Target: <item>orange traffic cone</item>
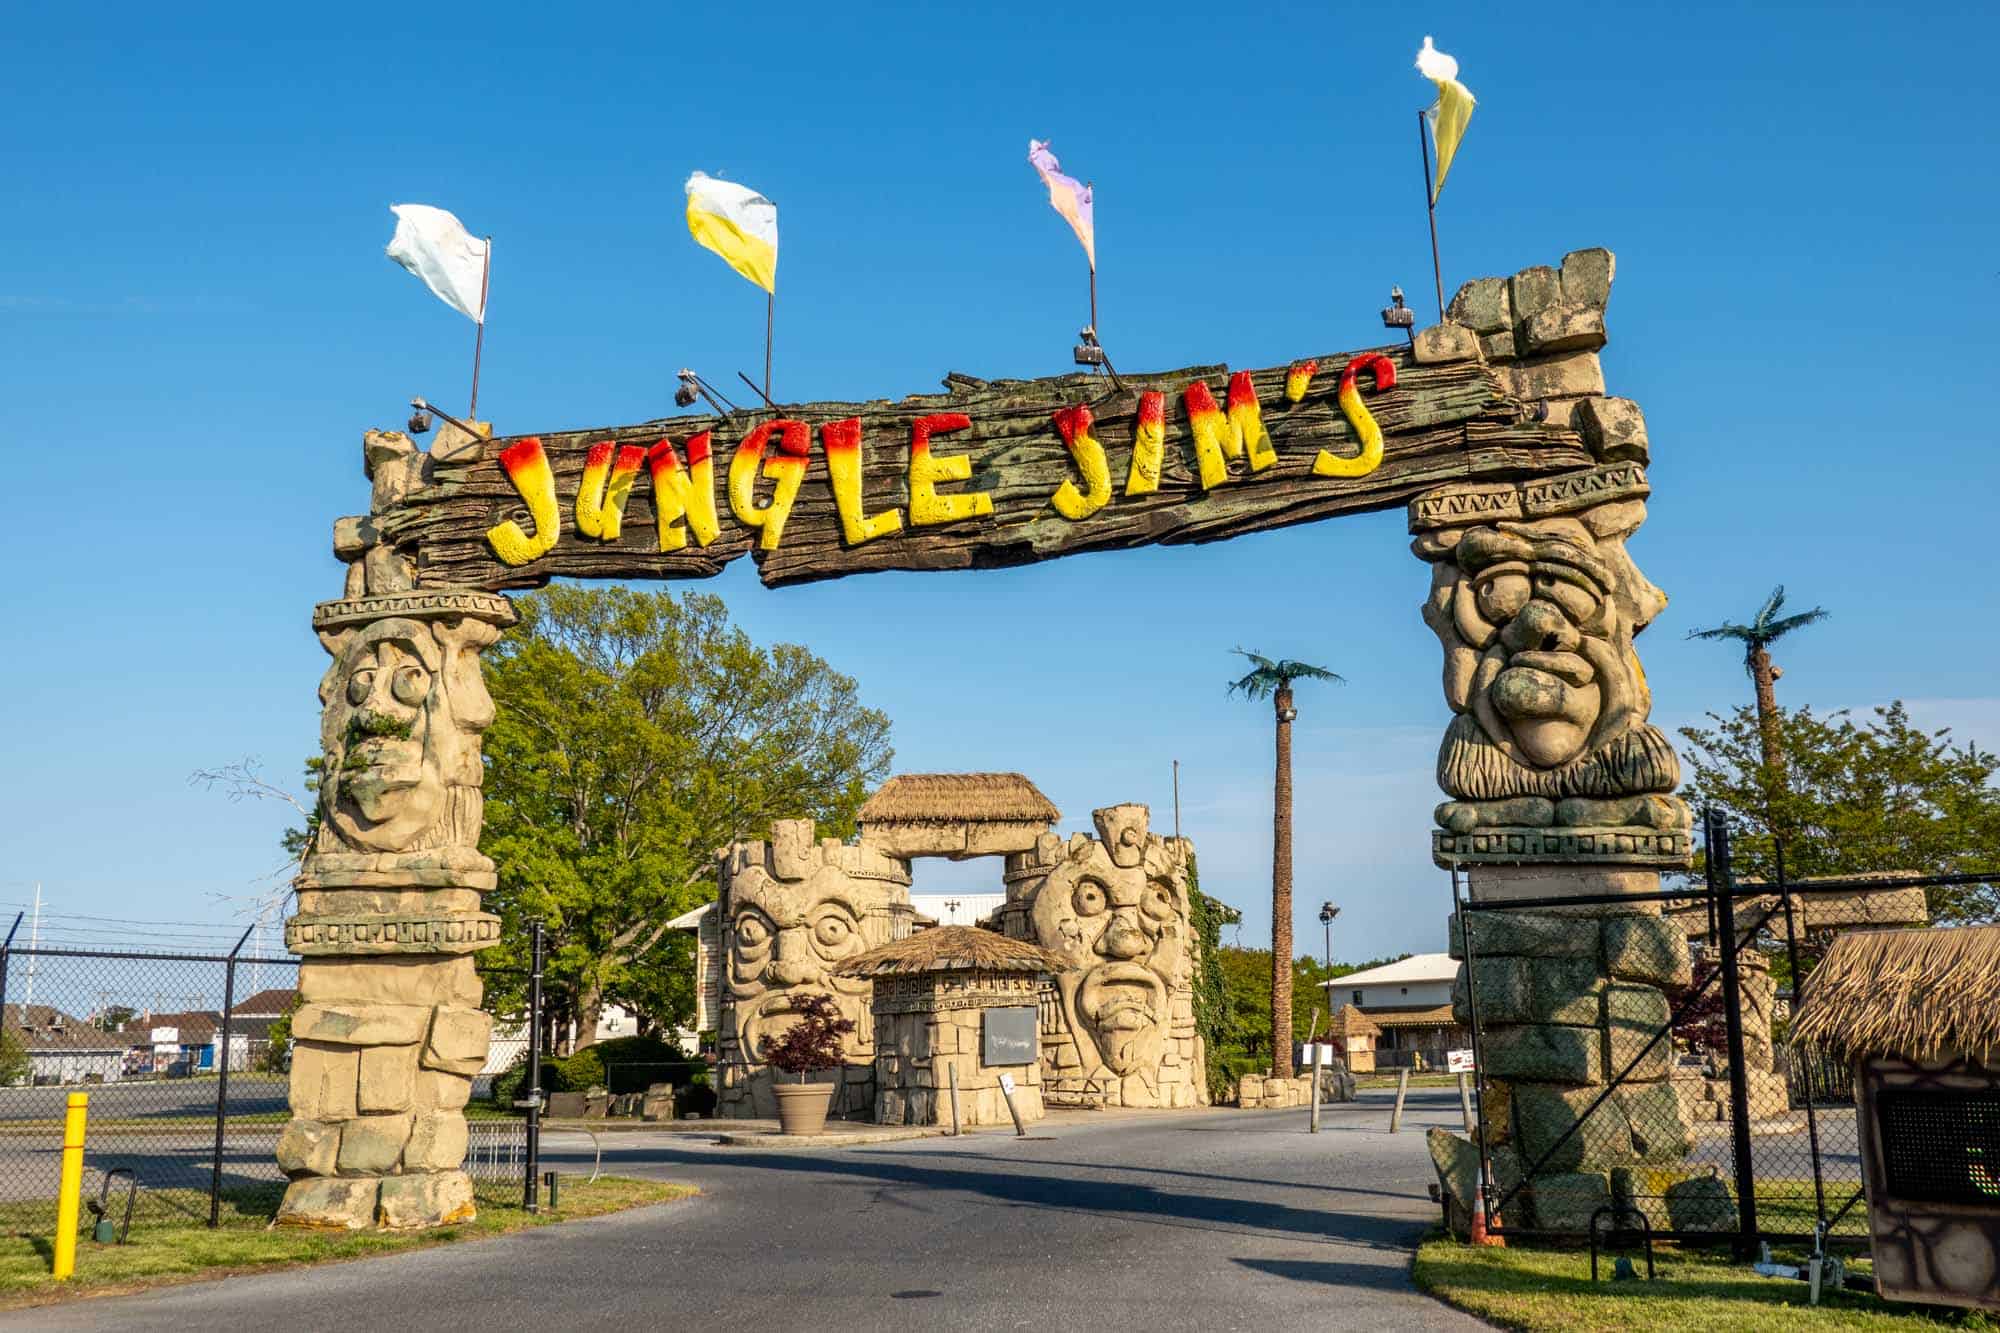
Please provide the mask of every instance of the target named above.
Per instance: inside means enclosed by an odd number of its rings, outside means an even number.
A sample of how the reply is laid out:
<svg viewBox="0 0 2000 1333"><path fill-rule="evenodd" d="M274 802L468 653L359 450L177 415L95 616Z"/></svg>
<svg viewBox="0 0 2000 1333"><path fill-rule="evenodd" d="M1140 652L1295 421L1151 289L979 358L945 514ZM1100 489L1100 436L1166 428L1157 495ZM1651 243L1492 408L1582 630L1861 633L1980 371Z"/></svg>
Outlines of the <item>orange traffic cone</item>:
<svg viewBox="0 0 2000 1333"><path fill-rule="evenodd" d="M1469 1242L1476 1246L1506 1247L1504 1237L1489 1231L1485 1200L1486 1192L1483 1181L1476 1193L1470 1227ZM1493 1219L1497 1225L1499 1218Z"/></svg>

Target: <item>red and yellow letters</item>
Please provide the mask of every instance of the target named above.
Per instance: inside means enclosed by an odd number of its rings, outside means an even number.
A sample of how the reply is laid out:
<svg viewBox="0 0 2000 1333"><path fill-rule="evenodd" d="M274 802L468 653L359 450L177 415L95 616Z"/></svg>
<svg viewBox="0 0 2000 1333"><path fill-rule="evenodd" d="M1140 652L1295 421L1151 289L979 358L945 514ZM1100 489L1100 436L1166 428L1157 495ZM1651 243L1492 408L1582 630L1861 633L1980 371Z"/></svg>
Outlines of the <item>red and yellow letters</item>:
<svg viewBox="0 0 2000 1333"><path fill-rule="evenodd" d="M687 440L687 464L684 468L670 439L662 439L648 452L647 461L652 479L659 551L666 552L685 548L690 531L698 545L706 547L719 536L720 529L714 495L711 432L703 431Z"/></svg>
<svg viewBox="0 0 2000 1333"><path fill-rule="evenodd" d="M934 487L940 482L969 480L972 470L971 459L966 455L934 456L931 452L931 435L971 428L970 418L960 413L942 413L919 418L913 423L908 476L910 495L910 520L913 526L931 526L994 513L991 493L979 492L939 496Z"/></svg>
<svg viewBox="0 0 2000 1333"><path fill-rule="evenodd" d="M500 451L500 464L528 508L535 527L532 536L511 518L489 529L487 539L498 557L509 566L525 565L555 547L560 535L560 521L554 477L539 437L528 437Z"/></svg>
<svg viewBox="0 0 2000 1333"><path fill-rule="evenodd" d="M1092 434L1093 416L1087 404L1057 409L1052 418L1069 451L1086 488L1080 491L1074 479L1065 479L1051 499L1052 506L1066 519L1079 522L1100 510L1111 499L1111 480L1108 462L1103 447Z"/></svg>
<svg viewBox="0 0 2000 1333"><path fill-rule="evenodd" d="M1248 371L1234 373L1226 391L1227 413L1219 410L1205 381L1192 382L1183 393L1195 447L1200 484L1206 491L1228 480L1228 462L1247 456L1249 471L1255 474L1277 462Z"/></svg>
<svg viewBox="0 0 2000 1333"><path fill-rule="evenodd" d="M893 508L871 516L865 513L863 498L863 475L861 455L862 424L859 418L848 418L821 426L821 437L844 538L849 546L856 546L880 536L900 531L902 527L902 511Z"/></svg>
<svg viewBox="0 0 2000 1333"><path fill-rule="evenodd" d="M614 463L612 442L605 441L590 445L575 504L575 519L578 530L585 536L611 541L620 535L623 511L646 455L646 449L637 445L618 447Z"/></svg>
<svg viewBox="0 0 2000 1333"><path fill-rule="evenodd" d="M1396 381L1395 364L1385 355L1370 352L1359 355L1350 360L1341 377L1337 397L1344 416L1362 444L1360 455L1344 458L1325 449L1319 451L1312 468L1314 476L1359 478L1373 472L1383 461L1383 438L1379 427L1364 403L1357 382L1358 374L1365 371L1370 375L1377 392L1393 387Z"/></svg>
<svg viewBox="0 0 2000 1333"><path fill-rule="evenodd" d="M1165 395L1157 391L1145 391L1140 394L1134 433L1133 454L1124 493L1130 495L1156 493L1160 480L1165 438Z"/></svg>
<svg viewBox="0 0 2000 1333"><path fill-rule="evenodd" d="M759 425L739 446L729 468L727 486L731 510L744 525L761 529L758 546L766 551L778 548L784 526L803 480L810 451L810 427L800 420L778 419ZM769 504L759 507L754 498L760 461L764 475L775 483ZM773 435L777 436L777 450L766 460L765 451Z"/></svg>
<svg viewBox="0 0 2000 1333"><path fill-rule="evenodd" d="M1309 359L1292 365L1287 374L1285 389L1285 397L1289 403L1298 403L1304 398L1318 369L1317 359Z"/></svg>

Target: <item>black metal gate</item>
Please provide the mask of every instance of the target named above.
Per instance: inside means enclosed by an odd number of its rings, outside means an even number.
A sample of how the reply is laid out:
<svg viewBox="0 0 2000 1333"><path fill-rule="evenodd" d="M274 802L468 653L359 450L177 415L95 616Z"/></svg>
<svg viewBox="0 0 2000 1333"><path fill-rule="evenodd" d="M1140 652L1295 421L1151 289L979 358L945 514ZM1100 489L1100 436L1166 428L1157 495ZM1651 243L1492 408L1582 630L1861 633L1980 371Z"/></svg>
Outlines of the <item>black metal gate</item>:
<svg viewBox="0 0 2000 1333"><path fill-rule="evenodd" d="M1656 893L1475 900L1454 868L1452 948L1462 959L1460 1005L1468 1012L1475 1050L1480 1130L1476 1139L1488 1224L1502 1236L1576 1237L1599 1225L1643 1227L1659 1238L1730 1243L1747 1253L1760 1242L1865 1241L1867 1232L1851 1074L1824 1059L1783 1047L1790 997L1774 974L1782 971L1794 993L1809 964L1808 925L1822 902L1886 902L1883 896L1938 885L1991 882L1993 874L1868 876L1786 882L1780 854L1775 883L1738 885L1732 873L1728 823L1711 811L1704 815L1705 883ZM1687 940L1685 960L1675 955L1663 922L1676 926ZM1562 986L1596 988L1595 1011ZM1649 942L1658 956L1634 955L1635 942Z"/></svg>

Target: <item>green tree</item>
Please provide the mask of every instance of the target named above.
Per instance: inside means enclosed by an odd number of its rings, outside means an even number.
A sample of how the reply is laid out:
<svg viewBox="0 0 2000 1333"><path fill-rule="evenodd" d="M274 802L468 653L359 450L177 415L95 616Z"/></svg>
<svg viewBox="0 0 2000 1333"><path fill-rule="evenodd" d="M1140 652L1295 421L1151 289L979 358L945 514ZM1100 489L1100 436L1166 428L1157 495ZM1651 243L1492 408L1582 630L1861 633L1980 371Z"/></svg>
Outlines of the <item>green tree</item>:
<svg viewBox="0 0 2000 1333"><path fill-rule="evenodd" d="M527 923L539 917L549 928L547 982L555 1012L576 1020L579 1046L591 1043L601 1009L614 1001L636 1010L650 1029L690 1021L694 1010L689 943L665 928L671 918L715 896L716 852L734 840L765 835L774 819L811 817L822 835L849 836L858 808L890 763L889 718L860 704L857 684L799 645L757 646L729 621L723 602L711 595L558 586L516 598L522 623L487 655L486 677L497 715L485 737L486 821L481 846L499 866L500 888L488 900L505 922L503 946L488 953L490 1001L504 1011L520 1004L517 973L527 962Z"/></svg>
<svg viewBox="0 0 2000 1333"><path fill-rule="evenodd" d="M1753 682L1760 733L1761 758L1766 771L1782 780L1784 757L1782 732L1777 723L1775 682L1783 672L1771 662L1769 645L1800 628L1827 619L1830 613L1820 608L1788 616L1779 616L1786 596L1782 584L1775 589L1748 626L1727 621L1711 629L1690 631L1689 639L1738 642L1744 646L1746 671Z"/></svg>
<svg viewBox="0 0 2000 1333"><path fill-rule="evenodd" d="M10 1028L0 1029L0 1086L9 1086L28 1080L31 1064L26 1048L17 1030Z"/></svg>
<svg viewBox="0 0 2000 1333"><path fill-rule="evenodd" d="M1253 669L1229 685L1228 692L1252 700L1273 699L1275 723L1274 834L1272 885L1273 940L1270 992L1273 1072L1282 1078L1292 1076L1292 1043L1279 1037L1292 1029L1292 972L1276 961L1292 957L1292 823L1291 726L1297 715L1293 697L1293 683L1303 680L1341 682L1341 676L1319 666L1291 660L1274 660L1240 648L1233 650L1253 663Z"/></svg>
<svg viewBox="0 0 2000 1333"><path fill-rule="evenodd" d="M1792 879L1897 870L1938 874L1996 871L1993 882L1929 889L1929 910L1942 924L2000 920L2000 789L1993 784L1996 757L1973 743L1955 744L1947 727L1929 733L1913 725L1899 700L1858 723L1844 710L1820 718L1810 708L1774 709L1768 721L1785 755L1786 781L1776 782L1763 740L1768 722L1747 706L1725 716L1710 714L1712 728L1682 728L1693 773L1683 793L1694 806L1712 805L1733 818L1732 865L1737 879L1776 879L1774 827L1783 831L1784 872Z"/></svg>

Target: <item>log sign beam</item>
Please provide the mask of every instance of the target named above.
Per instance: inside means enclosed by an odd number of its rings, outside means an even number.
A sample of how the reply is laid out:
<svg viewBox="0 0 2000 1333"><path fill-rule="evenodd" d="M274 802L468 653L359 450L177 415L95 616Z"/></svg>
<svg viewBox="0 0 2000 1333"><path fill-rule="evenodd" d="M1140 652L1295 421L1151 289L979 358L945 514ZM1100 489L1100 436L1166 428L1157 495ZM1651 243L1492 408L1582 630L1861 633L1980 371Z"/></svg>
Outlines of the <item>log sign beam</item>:
<svg viewBox="0 0 2000 1333"><path fill-rule="evenodd" d="M689 438L685 467L670 438L646 448L603 441L589 447L575 505L575 525L580 536L605 543L620 538L625 505L643 468L652 478L660 552L710 545L720 537L708 430ZM758 530L758 549L776 550L806 474L814 428L802 421L782 417L759 425L739 444L726 473L729 510L744 526ZM1207 382L1195 380L1182 393L1202 491L1230 483L1232 465L1240 463L1253 475L1278 461L1249 372L1232 373L1220 408ZM969 455L934 453L933 437L972 428L970 416L943 412L913 421L907 468L910 527L930 527L993 514L995 504L989 491L939 492L939 484L966 482L974 471ZM554 473L539 438L529 437L501 451L500 464L528 510L533 532L511 518L487 530L494 554L513 567L545 556L560 540L562 528ZM862 423L858 416L821 424L819 433L844 540L851 548L904 530L902 509L867 514L863 498ZM1055 410L1051 422L1069 452L1076 475L1063 481L1047 502L1066 521L1082 522L1112 503L1114 486L1106 451L1093 432L1092 408L1079 404ZM1315 476L1353 478L1373 472L1383 461L1383 434L1364 401L1357 377L1366 374L1377 393L1396 385L1395 364L1378 352L1352 357L1339 379L1337 402L1362 451L1349 458L1321 448L1311 469ZM1125 496L1153 494L1159 487L1165 442L1165 394L1149 390L1138 395L1130 469L1122 491ZM1308 394L1318 363L1309 360L1290 368L1284 394L1295 405ZM768 501L757 501L759 477L773 483Z"/></svg>

